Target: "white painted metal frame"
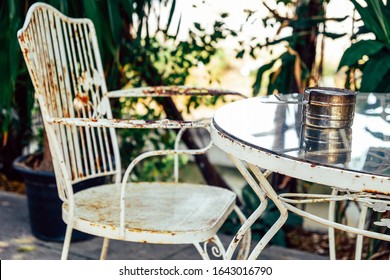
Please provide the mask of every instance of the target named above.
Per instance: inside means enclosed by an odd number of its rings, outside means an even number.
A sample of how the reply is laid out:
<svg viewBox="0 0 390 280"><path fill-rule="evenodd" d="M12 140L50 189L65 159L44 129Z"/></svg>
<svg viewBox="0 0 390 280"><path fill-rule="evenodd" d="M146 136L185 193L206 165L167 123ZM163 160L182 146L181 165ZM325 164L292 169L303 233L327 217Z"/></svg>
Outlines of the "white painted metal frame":
<svg viewBox="0 0 390 280"><path fill-rule="evenodd" d="M282 157L255 147L233 138L225 133L214 120L211 124L210 132L214 144L227 153L258 196L261 202L258 209L248 218L245 225L260 217L265 210L267 198L271 199L280 211L280 217L259 242L250 255L249 259L256 259L267 244L286 221L290 211L328 227L329 233L330 259L336 259L335 237L334 229L357 234L355 259L361 259L362 253L363 236L382 240L390 241L390 235L365 230L367 209L371 207L374 211L381 212L390 211L390 196L386 194L389 178L382 176L373 176L369 174L358 174L345 170L341 170ZM275 172L292 177L337 187L333 188L332 195L301 194L297 193L286 193L278 195L267 180L268 174ZM334 222L336 201L353 201L362 202L363 206L361 213L358 227L349 226ZM313 203L322 203L329 202L329 218L325 219L307 212L295 206L296 204ZM390 228L390 219L382 219L373 224ZM367 192L373 184L376 192L384 191L382 195ZM245 165L252 171L253 175L248 172Z"/></svg>
<svg viewBox="0 0 390 280"><path fill-rule="evenodd" d="M213 243L211 254L224 258L231 257L237 248L238 240L242 241L237 258L246 258L249 251L250 233L239 236L226 252L216 234L231 212L236 211L243 224L246 218L235 204L236 195L228 190L211 186L179 183L177 157L182 154L195 155L204 153L211 147L212 141L206 147L195 150L179 150L179 143L183 132L190 128L200 128L209 129L209 122L163 120L149 121L139 120L116 120L112 118L109 98L185 95L241 95L235 92L179 86L165 87L150 87L107 92L94 26L90 19L74 19L67 17L49 5L41 3L36 3L30 7L24 25L18 34L20 44L41 110L53 160L59 195L63 203L63 218L67 225L66 234L61 259L67 259L71 240L72 229L76 229L104 238L100 259L106 258L110 238L138 242L168 243L175 244L185 243L194 244L204 259L210 259L207 244ZM173 150L150 151L139 156L128 166L123 176L116 133L114 129L142 129L151 128L180 129ZM175 155L174 182L162 183L129 183L130 174L137 163L148 157ZM76 193L73 192L73 184L92 178L113 175L113 184L98 186Z"/></svg>

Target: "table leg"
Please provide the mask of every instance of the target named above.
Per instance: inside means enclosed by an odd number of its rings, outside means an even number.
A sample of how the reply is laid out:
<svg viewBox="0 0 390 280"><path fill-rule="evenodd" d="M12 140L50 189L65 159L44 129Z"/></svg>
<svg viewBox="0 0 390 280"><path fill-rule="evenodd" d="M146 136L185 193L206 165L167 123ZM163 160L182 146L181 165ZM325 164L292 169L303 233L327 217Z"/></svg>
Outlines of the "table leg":
<svg viewBox="0 0 390 280"><path fill-rule="evenodd" d="M262 189L273 202L280 212L281 215L271 228L267 232L258 243L253 250L248 259L257 259L258 256L273 237L285 223L288 217L288 212L286 207L282 201L279 198L277 194L264 175L256 165L251 164L247 163L249 167L259 182L259 185Z"/></svg>
<svg viewBox="0 0 390 280"><path fill-rule="evenodd" d="M266 195L262 189L261 189L256 181L249 172L242 162L233 156L229 155L230 158L240 172L256 194L260 200L260 204L258 208L252 213L252 215L245 220L241 216L240 220L242 223L242 225L236 234L233 238L226 252L225 259L231 259L239 243L242 241L250 246L251 236L251 227L254 223L264 212L268 204ZM243 255L241 255L239 251L239 258L247 258L249 253L249 248L245 248ZM239 216L239 218L241 214L243 215L239 209L235 210ZM245 240L242 238L247 237ZM247 246L244 244L245 247Z"/></svg>
<svg viewBox="0 0 390 280"><path fill-rule="evenodd" d="M243 224L233 239L226 253L226 259L230 259L232 256L238 244L242 238L250 229L253 224L264 212L268 204L267 201L267 197L273 200L281 215L275 223L261 239L252 251L248 258L252 260L257 258L271 239L283 225L287 219L288 216L287 209L280 200L266 178L271 173L262 173L258 167L248 163L248 166L258 180L258 183L249 172L243 163L243 162L230 155L229 155L232 161L260 199L260 205Z"/></svg>
<svg viewBox="0 0 390 280"><path fill-rule="evenodd" d="M333 227L329 227L328 230L328 234L329 242L328 240L329 246L329 255L331 260L336 260L336 255L335 236L335 231ZM334 222L335 220L335 210L336 202L337 201L333 200L329 202L329 207L328 218L330 222ZM332 196L337 196L338 192L338 190L336 189L332 189L331 197Z"/></svg>

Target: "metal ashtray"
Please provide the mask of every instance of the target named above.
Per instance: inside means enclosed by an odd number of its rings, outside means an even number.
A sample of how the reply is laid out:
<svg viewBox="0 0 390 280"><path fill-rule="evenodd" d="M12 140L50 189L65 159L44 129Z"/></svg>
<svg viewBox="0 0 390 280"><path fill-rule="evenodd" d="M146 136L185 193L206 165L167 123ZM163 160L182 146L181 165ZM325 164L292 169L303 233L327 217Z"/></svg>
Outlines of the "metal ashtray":
<svg viewBox="0 0 390 280"><path fill-rule="evenodd" d="M312 160L324 163L334 164L339 163L345 163L350 161L351 158L352 128L341 128L337 129L333 128L320 128L304 125L302 127L300 154L302 157L308 160Z"/></svg>
<svg viewBox="0 0 390 280"><path fill-rule="evenodd" d="M304 98L305 110L303 115L305 119L304 123L310 126L322 128L343 128L352 126L354 116L356 99L356 92L344 89L320 87L306 88L304 92Z"/></svg>

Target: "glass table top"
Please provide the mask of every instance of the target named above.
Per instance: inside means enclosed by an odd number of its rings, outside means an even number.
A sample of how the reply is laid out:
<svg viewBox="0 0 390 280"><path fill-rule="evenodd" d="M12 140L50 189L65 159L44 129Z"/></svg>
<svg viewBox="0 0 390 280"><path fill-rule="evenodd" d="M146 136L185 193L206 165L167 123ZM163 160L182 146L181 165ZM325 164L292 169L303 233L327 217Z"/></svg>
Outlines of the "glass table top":
<svg viewBox="0 0 390 280"><path fill-rule="evenodd" d="M386 176L390 176L390 94L378 93L358 93L356 99L355 114L351 128L331 129L318 128L305 125L304 112L305 105L302 101L303 96L298 94L249 98L228 104L218 109L213 118L214 125L228 136L261 151L296 160L359 172Z"/></svg>

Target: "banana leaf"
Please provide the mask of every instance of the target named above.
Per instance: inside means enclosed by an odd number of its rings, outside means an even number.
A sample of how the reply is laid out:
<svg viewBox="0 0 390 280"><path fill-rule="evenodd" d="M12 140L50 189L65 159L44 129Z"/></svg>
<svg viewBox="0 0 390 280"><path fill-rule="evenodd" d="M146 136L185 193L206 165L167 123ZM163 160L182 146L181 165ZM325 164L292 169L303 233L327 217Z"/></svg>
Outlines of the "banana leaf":
<svg viewBox="0 0 390 280"><path fill-rule="evenodd" d="M259 94L261 89L263 77L265 72L271 69L277 60L272 60L271 62L260 67L257 72L256 79L252 87L253 89L253 95L256 96Z"/></svg>
<svg viewBox="0 0 390 280"><path fill-rule="evenodd" d="M360 90L365 92L374 91L378 91L377 87L381 81L390 70L390 53L382 51L373 56L371 56L369 60L365 63L363 70L363 77L361 84Z"/></svg>
<svg viewBox="0 0 390 280"><path fill-rule="evenodd" d="M382 49L386 47L387 46L383 43L375 40L361 40L350 46L344 53L341 59L338 68L339 71L343 66L347 66L349 67L353 66L358 63L359 60L363 58L364 55L370 56L375 54L382 50Z"/></svg>
<svg viewBox="0 0 390 280"><path fill-rule="evenodd" d="M390 22L389 24L390 15L389 11L385 6L382 0L366 0L367 7L364 7L355 0L351 0L362 19L365 25L369 30L375 34L377 40L390 44Z"/></svg>
<svg viewBox="0 0 390 280"><path fill-rule="evenodd" d="M11 108L14 98L13 96L15 91L17 78L19 71L19 62L21 58L21 55L17 41L16 34L21 25L21 17L20 19L21 9L19 1L7 0L1 2L0 13L0 28L3 32L0 32L0 43L2 47L0 49L0 82L1 86L0 111L0 123L2 128L1 141L0 145L6 145L8 133L8 126L11 119L12 112Z"/></svg>

